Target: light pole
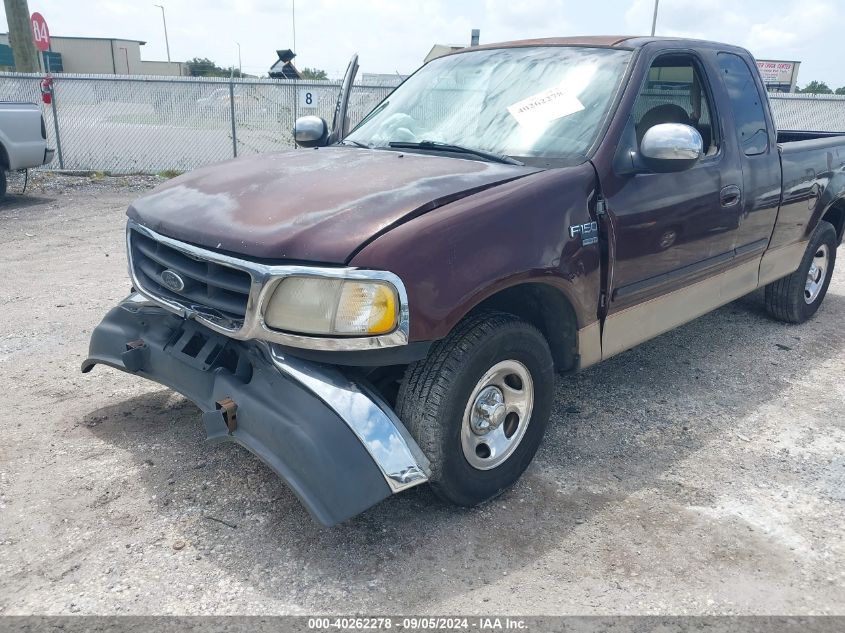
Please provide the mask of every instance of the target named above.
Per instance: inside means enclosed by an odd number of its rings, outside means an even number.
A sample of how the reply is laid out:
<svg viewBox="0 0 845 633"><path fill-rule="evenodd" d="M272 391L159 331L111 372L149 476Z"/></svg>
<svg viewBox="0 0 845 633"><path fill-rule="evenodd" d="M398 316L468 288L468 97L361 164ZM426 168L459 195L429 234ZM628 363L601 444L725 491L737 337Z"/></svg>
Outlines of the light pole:
<svg viewBox="0 0 845 633"><path fill-rule="evenodd" d="M165 15L165 10L163 5L155 4L153 5L161 9L165 38L167 54L167 60L169 64L171 60L169 48L169 43Z"/></svg>
<svg viewBox="0 0 845 633"><path fill-rule="evenodd" d="M242 78L243 74L242 72L241 55L241 46L239 42L235 42L238 48L238 58L239 74Z"/></svg>
<svg viewBox="0 0 845 633"><path fill-rule="evenodd" d="M651 32L651 36L655 36L656 25L658 12L658 8L659 0L655 0L654 7L653 19Z"/></svg>

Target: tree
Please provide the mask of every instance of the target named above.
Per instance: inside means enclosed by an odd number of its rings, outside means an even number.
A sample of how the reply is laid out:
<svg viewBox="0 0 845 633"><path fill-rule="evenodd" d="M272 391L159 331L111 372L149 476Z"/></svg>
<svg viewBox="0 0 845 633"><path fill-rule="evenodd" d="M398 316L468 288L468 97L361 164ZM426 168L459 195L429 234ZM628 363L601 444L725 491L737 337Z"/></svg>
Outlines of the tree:
<svg viewBox="0 0 845 633"><path fill-rule="evenodd" d="M814 80L809 83L802 89L798 91L802 93L821 94L832 94L833 92L826 83Z"/></svg>
<svg viewBox="0 0 845 633"><path fill-rule="evenodd" d="M303 79L314 80L328 80L327 72L324 70L315 68L305 67L300 72Z"/></svg>
<svg viewBox="0 0 845 633"><path fill-rule="evenodd" d="M233 67L224 68L217 66L214 62L207 58L201 58L195 57L186 62L191 76L218 77L228 77L232 76L240 78L242 76L239 70Z"/></svg>
<svg viewBox="0 0 845 633"><path fill-rule="evenodd" d="M845 87L840 87L835 90L835 94L838 95L845 95Z"/></svg>

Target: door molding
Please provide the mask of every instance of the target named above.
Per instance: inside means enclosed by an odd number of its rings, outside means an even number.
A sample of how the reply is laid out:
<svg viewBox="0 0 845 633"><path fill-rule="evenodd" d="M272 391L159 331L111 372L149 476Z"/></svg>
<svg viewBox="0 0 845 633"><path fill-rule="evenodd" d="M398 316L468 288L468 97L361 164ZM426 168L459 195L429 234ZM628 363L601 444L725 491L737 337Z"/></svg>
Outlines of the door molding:
<svg viewBox="0 0 845 633"><path fill-rule="evenodd" d="M735 249L653 277L621 286L613 290L612 300L628 299L634 296L654 292L659 289L676 285L684 281L693 280L697 277L702 277L708 273L715 274L726 268L736 266L738 260L756 255L760 256L766 248L769 240L765 238L736 248Z"/></svg>
<svg viewBox="0 0 845 633"><path fill-rule="evenodd" d="M602 335L602 360L606 359L705 314L750 292L757 288L760 268L760 258L758 257L710 277L611 314L605 320Z"/></svg>

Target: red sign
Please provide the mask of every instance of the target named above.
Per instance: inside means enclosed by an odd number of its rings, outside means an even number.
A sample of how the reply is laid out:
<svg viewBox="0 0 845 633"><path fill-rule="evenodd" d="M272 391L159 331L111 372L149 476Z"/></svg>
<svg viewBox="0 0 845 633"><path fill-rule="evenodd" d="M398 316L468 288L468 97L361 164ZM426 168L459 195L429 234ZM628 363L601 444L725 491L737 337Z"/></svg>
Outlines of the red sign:
<svg viewBox="0 0 845 633"><path fill-rule="evenodd" d="M35 45L38 50L43 51L49 50L50 46L50 39L48 27L46 21L40 13L36 12L31 15L31 26Z"/></svg>

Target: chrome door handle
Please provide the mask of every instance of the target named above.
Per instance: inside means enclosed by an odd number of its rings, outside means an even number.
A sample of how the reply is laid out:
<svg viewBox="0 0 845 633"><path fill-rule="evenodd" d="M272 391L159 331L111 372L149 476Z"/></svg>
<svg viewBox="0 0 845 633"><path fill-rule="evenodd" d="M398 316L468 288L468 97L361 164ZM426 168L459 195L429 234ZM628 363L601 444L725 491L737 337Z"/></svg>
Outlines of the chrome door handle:
<svg viewBox="0 0 845 633"><path fill-rule="evenodd" d="M722 188L720 192L720 203L722 207L726 208L734 206L740 202L741 198L741 190L739 186L735 185L729 185Z"/></svg>

